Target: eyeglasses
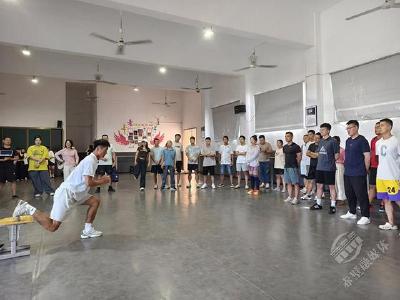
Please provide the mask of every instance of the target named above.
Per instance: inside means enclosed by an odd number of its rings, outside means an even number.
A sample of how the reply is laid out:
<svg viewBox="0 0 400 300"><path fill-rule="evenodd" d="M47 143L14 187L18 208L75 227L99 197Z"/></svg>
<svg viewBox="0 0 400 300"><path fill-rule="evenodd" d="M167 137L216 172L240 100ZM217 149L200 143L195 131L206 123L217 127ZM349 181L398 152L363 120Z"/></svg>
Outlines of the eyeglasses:
<svg viewBox="0 0 400 300"><path fill-rule="evenodd" d="M347 127L346 130L349 130L356 127L357 126L350 126L352 127Z"/></svg>

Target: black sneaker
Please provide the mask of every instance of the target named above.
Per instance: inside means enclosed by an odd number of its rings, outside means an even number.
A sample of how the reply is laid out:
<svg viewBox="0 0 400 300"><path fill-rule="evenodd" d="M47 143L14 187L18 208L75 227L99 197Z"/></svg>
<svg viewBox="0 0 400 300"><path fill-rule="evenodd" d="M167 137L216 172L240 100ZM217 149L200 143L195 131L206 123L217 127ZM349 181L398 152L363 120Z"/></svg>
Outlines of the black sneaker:
<svg viewBox="0 0 400 300"><path fill-rule="evenodd" d="M13 200L14 199L19 198L18 195L12 195Z"/></svg>
<svg viewBox="0 0 400 300"><path fill-rule="evenodd" d="M329 213L330 214L335 214L336 212L336 207L330 206Z"/></svg>
<svg viewBox="0 0 400 300"><path fill-rule="evenodd" d="M111 186L109 186L108 191L109 192L115 192L115 189Z"/></svg>
<svg viewBox="0 0 400 300"><path fill-rule="evenodd" d="M321 210L322 208L322 206L317 204L316 202L315 204L310 207L310 210Z"/></svg>
<svg viewBox="0 0 400 300"><path fill-rule="evenodd" d="M100 191L100 187L97 187L95 192L98 193L100 193L101 189Z"/></svg>

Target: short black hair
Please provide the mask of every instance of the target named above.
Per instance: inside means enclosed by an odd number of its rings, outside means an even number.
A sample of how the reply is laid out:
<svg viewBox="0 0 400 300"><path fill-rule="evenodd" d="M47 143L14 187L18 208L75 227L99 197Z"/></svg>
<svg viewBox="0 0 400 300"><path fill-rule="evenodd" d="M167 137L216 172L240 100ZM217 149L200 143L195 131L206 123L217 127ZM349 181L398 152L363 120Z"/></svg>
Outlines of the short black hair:
<svg viewBox="0 0 400 300"><path fill-rule="evenodd" d="M247 138L243 135L240 135L239 139L242 138L245 140Z"/></svg>
<svg viewBox="0 0 400 300"><path fill-rule="evenodd" d="M265 136L264 135L260 135L259 138L260 139L265 139Z"/></svg>
<svg viewBox="0 0 400 300"><path fill-rule="evenodd" d="M334 139L340 144L341 141L339 136L333 136L333 140Z"/></svg>
<svg viewBox="0 0 400 300"><path fill-rule="evenodd" d="M223 135L223 139L225 139L226 138L229 142L229 137L225 135L224 137Z"/></svg>
<svg viewBox="0 0 400 300"><path fill-rule="evenodd" d="M356 120L350 120L345 124L347 125L351 125L352 124L358 127L359 129L359 122Z"/></svg>
<svg viewBox="0 0 400 300"><path fill-rule="evenodd" d="M40 135L35 135L37 136L34 136L33 140L35 141L38 137L41 141L42 139L42 137Z"/></svg>
<svg viewBox="0 0 400 300"><path fill-rule="evenodd" d="M314 134L322 138L322 136L320 132L316 132L318 133Z"/></svg>
<svg viewBox="0 0 400 300"><path fill-rule="evenodd" d="M9 136L5 136L1 139L4 140L8 138L12 140L13 139Z"/></svg>
<svg viewBox="0 0 400 300"><path fill-rule="evenodd" d="M205 140L210 140L211 142L211 138L210 137L206 137Z"/></svg>
<svg viewBox="0 0 400 300"><path fill-rule="evenodd" d="M180 138L181 136L182 135L178 133L174 135L176 136L175 137L179 136Z"/></svg>
<svg viewBox="0 0 400 300"><path fill-rule="evenodd" d="M107 140L103 139L97 139L99 140L95 140L93 144L93 148L95 149L99 146L104 147L110 147L110 143Z"/></svg>
<svg viewBox="0 0 400 300"><path fill-rule="evenodd" d="M320 126L320 128L325 128L329 130L330 131L332 127L329 123L322 123Z"/></svg>
<svg viewBox="0 0 400 300"><path fill-rule="evenodd" d="M312 133L313 134L315 135L315 130L308 130L308 134Z"/></svg>
<svg viewBox="0 0 400 300"><path fill-rule="evenodd" d="M283 140L279 139L276 141L279 142L282 144L283 144Z"/></svg>
<svg viewBox="0 0 400 300"><path fill-rule="evenodd" d="M250 137L255 140L257 143L258 138L257 140L257 135L254 135Z"/></svg>
<svg viewBox="0 0 400 300"><path fill-rule="evenodd" d="M66 147L66 143L69 142L70 142L72 148L73 146L73 141L69 139L66 139L65 144L64 142L64 147Z"/></svg>
<svg viewBox="0 0 400 300"><path fill-rule="evenodd" d="M388 124L392 127L393 127L393 121L392 120L388 118L383 118L385 119L379 120L381 121L377 123L384 122Z"/></svg>
<svg viewBox="0 0 400 300"><path fill-rule="evenodd" d="M381 124L379 123L383 120L381 120L377 122L376 123L375 125Z"/></svg>
<svg viewBox="0 0 400 300"><path fill-rule="evenodd" d="M192 139L195 140L195 138L196 137L192 136L190 138L191 141Z"/></svg>
<svg viewBox="0 0 400 300"><path fill-rule="evenodd" d="M293 136L293 133L289 131L284 134L287 135L287 134Z"/></svg>
<svg viewBox="0 0 400 300"><path fill-rule="evenodd" d="M106 136L108 139L108 134L103 134L102 137Z"/></svg>

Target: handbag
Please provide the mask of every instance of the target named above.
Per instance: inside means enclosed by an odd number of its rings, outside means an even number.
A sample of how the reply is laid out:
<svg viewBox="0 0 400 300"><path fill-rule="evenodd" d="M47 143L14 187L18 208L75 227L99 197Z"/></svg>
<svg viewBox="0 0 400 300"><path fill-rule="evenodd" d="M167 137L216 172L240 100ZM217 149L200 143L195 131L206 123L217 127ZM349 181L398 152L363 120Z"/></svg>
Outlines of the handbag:
<svg viewBox="0 0 400 300"><path fill-rule="evenodd" d="M114 182L118 182L119 180L119 175L117 170L114 166L111 173L111 181Z"/></svg>

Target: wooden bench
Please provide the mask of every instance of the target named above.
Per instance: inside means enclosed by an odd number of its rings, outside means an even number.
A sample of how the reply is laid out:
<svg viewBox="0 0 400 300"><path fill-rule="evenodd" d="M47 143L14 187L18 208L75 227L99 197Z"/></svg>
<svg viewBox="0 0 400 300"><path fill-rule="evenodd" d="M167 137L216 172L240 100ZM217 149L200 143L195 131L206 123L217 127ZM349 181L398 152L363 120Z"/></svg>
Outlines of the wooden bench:
<svg viewBox="0 0 400 300"><path fill-rule="evenodd" d="M34 221L32 216L21 216L16 218L12 217L0 219L0 227L7 227L9 231L9 237L10 247L0 250L0 260L30 255L30 245L25 245L19 246L18 244L19 234L20 228L25 224L33 223Z"/></svg>

